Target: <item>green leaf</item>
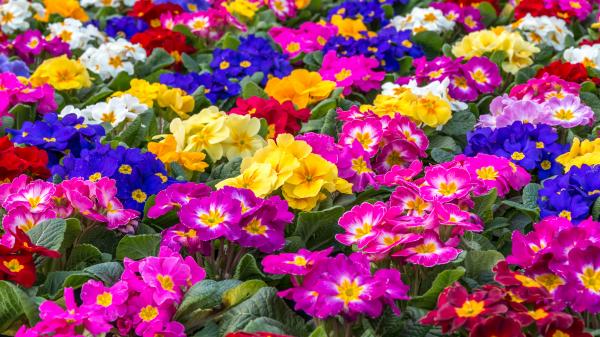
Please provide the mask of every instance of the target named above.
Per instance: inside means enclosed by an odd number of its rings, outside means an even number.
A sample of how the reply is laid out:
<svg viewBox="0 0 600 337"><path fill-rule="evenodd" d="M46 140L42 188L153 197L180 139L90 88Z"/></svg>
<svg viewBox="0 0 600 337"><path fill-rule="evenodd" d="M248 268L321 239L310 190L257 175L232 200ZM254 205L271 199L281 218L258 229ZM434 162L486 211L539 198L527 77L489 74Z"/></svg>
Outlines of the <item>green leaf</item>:
<svg viewBox="0 0 600 337"><path fill-rule="evenodd" d="M157 117L153 109L150 109L140 114L131 122L127 126L124 131L119 134L118 139L119 139L130 147L140 147L144 142L149 141L153 132L157 127L156 121Z"/></svg>
<svg viewBox="0 0 600 337"><path fill-rule="evenodd" d="M323 325L319 325L316 329L312 331L308 337L328 337L327 333Z"/></svg>
<svg viewBox="0 0 600 337"><path fill-rule="evenodd" d="M473 211L476 214L486 223L490 222L493 218L493 207L497 198L497 192L495 187L486 194L479 196L473 198L475 203Z"/></svg>
<svg viewBox="0 0 600 337"><path fill-rule="evenodd" d="M131 79L130 75L126 72L122 71L107 84L108 88L114 91L124 91L130 88L130 83Z"/></svg>
<svg viewBox="0 0 600 337"><path fill-rule="evenodd" d="M248 280L237 286L226 291L225 292L222 297L222 301L225 307L232 307L244 301L252 296L260 289L267 286L265 282L261 280Z"/></svg>
<svg viewBox="0 0 600 337"><path fill-rule="evenodd" d="M255 258L253 255L248 253L243 256L238 264L235 269L234 278L241 280L247 280L253 278L261 278L265 277L264 273L261 271Z"/></svg>
<svg viewBox="0 0 600 337"><path fill-rule="evenodd" d="M600 119L600 98L594 94L589 92L580 92L580 96L582 101L592 109L597 120Z"/></svg>
<svg viewBox="0 0 600 337"><path fill-rule="evenodd" d="M331 109L326 115L324 118L324 122L322 127L320 131L321 134L324 134L329 135L335 137L337 134L337 113L335 109Z"/></svg>
<svg viewBox="0 0 600 337"><path fill-rule="evenodd" d="M483 24L484 22L485 26L489 26L496 21L497 17L497 14L495 8L488 2L484 1L484 2L479 3L477 7L481 13Z"/></svg>
<svg viewBox="0 0 600 337"><path fill-rule="evenodd" d="M315 71L320 69L323 58L323 54L321 51L317 51L312 53L306 54L302 60L308 70Z"/></svg>
<svg viewBox="0 0 600 337"><path fill-rule="evenodd" d="M313 119L318 119L323 117L331 110L336 108L337 104L337 99L333 97L331 97L320 102L312 109L310 118Z"/></svg>
<svg viewBox="0 0 600 337"><path fill-rule="evenodd" d="M34 122L36 114L31 106L24 104L18 104L9 109L9 114L13 116L14 120L15 128L20 129L26 121Z"/></svg>
<svg viewBox="0 0 600 337"><path fill-rule="evenodd" d="M258 332L268 332L274 334L278 334L282 335L285 334L285 324L279 321L266 317L259 317L259 318L252 320L244 327L243 331L251 333Z"/></svg>
<svg viewBox="0 0 600 337"><path fill-rule="evenodd" d="M583 83L582 82L580 92L592 92L590 93L596 92L597 88L594 82L588 81L587 81Z"/></svg>
<svg viewBox="0 0 600 337"><path fill-rule="evenodd" d="M74 246L70 254L65 267L68 270L80 270L86 267L102 262L102 254L100 250L94 246L90 244L81 244Z"/></svg>
<svg viewBox="0 0 600 337"><path fill-rule="evenodd" d="M94 94L78 106L81 108L88 107L86 106L92 105L108 97L114 93L114 91L107 87L102 87L98 90L93 91Z"/></svg>
<svg viewBox="0 0 600 337"><path fill-rule="evenodd" d="M0 281L0 333L5 331L15 323L20 321L25 318L30 324L34 324L38 321L37 314L37 304L28 295L16 286L9 282L5 281Z"/></svg>
<svg viewBox="0 0 600 337"><path fill-rule="evenodd" d="M188 72L194 72L198 73L202 72L202 70L197 61L192 57L186 53L183 53L181 58L184 66Z"/></svg>
<svg viewBox="0 0 600 337"><path fill-rule="evenodd" d="M150 69L149 73L151 73L171 65L175 62L175 59L165 50L161 48L155 48L147 59L145 64L148 65Z"/></svg>
<svg viewBox="0 0 600 337"><path fill-rule="evenodd" d="M487 283L493 279L493 274L492 269L498 261L503 260L504 256L499 252L495 250L488 250L486 251L468 251L464 263L466 270L466 276L474 279L480 282L480 284Z"/></svg>
<svg viewBox="0 0 600 337"><path fill-rule="evenodd" d="M443 126L442 131L446 134L454 136L465 135L468 131L472 130L476 122L476 118L470 111L466 110L462 110L454 113L448 123Z"/></svg>
<svg viewBox="0 0 600 337"><path fill-rule="evenodd" d="M269 318L283 323L284 334L300 337L309 335L303 319L288 307L284 301L277 295L277 289L270 287L263 287L256 292L251 298L239 304L228 311L223 315L220 334L224 335L230 332L243 330L251 322L256 319L263 317Z"/></svg>
<svg viewBox="0 0 600 337"><path fill-rule="evenodd" d="M78 220L74 219L67 219L67 220L58 218L44 221L34 227L27 233L29 236L33 244L64 253L66 250L72 243L74 239L80 232L81 228ZM34 260L37 268L43 263L49 259L46 256L37 255Z"/></svg>
<svg viewBox="0 0 600 337"><path fill-rule="evenodd" d="M234 160L214 166L212 169L210 174L207 180L207 184L213 186L222 180L240 175L240 166L242 161L241 158L234 159Z"/></svg>
<svg viewBox="0 0 600 337"><path fill-rule="evenodd" d="M255 83L251 81L249 81L243 85L242 90L242 97L247 99L248 98L256 96L267 99L270 97L264 92L264 90Z"/></svg>
<svg viewBox="0 0 600 337"><path fill-rule="evenodd" d="M479 251L484 250L492 250L496 248L490 241L489 239L482 235L472 232L465 232L462 238L463 244L471 250L475 250Z"/></svg>
<svg viewBox="0 0 600 337"><path fill-rule="evenodd" d="M120 263L116 262L105 262L86 267L83 271L92 275L97 279L103 282L105 285L110 286L120 280L120 277L123 271L123 268Z"/></svg>
<svg viewBox="0 0 600 337"><path fill-rule="evenodd" d="M240 44L240 40L229 32L228 32L217 42L216 46L220 48L227 49L237 50Z"/></svg>
<svg viewBox="0 0 600 337"><path fill-rule="evenodd" d="M600 198L597 198L593 204L591 211L592 216L595 221L596 219L596 221L600 219Z"/></svg>
<svg viewBox="0 0 600 337"><path fill-rule="evenodd" d="M445 270L436 276L430 289L426 291L423 295L414 297L409 301L409 304L416 307L430 310L434 308L437 302L437 299L439 295L444 289L460 279L465 273L465 269L463 267L459 267L454 269Z"/></svg>
<svg viewBox="0 0 600 337"><path fill-rule="evenodd" d="M538 206L537 202L538 198L538 194L539 190L543 187L539 184L535 183L530 183L524 187L523 190L522 201L523 199L523 205L531 209L536 209Z"/></svg>
<svg viewBox="0 0 600 337"><path fill-rule="evenodd" d="M142 235L129 235L120 240L116 250L116 257L118 260L122 260L126 257L134 260L138 260L150 256L154 256L158 253L158 249L160 244L161 238L160 234L144 234Z"/></svg>
<svg viewBox="0 0 600 337"><path fill-rule="evenodd" d="M430 31L425 31L418 33L413 37L413 41L422 46L427 55L439 54L441 52L444 41L438 33Z"/></svg>
<svg viewBox="0 0 600 337"><path fill-rule="evenodd" d="M444 149L437 148L433 148L431 151L431 158L437 163L442 163L451 161L455 156L456 155L453 151L449 151Z"/></svg>
<svg viewBox="0 0 600 337"><path fill-rule="evenodd" d="M320 211L306 212L299 212L297 219L297 224L293 235L298 236L306 243L307 248L312 250L322 248L334 241L334 234L342 232L342 228L338 226L338 219L341 217L345 210L342 206L335 206L334 207Z"/></svg>

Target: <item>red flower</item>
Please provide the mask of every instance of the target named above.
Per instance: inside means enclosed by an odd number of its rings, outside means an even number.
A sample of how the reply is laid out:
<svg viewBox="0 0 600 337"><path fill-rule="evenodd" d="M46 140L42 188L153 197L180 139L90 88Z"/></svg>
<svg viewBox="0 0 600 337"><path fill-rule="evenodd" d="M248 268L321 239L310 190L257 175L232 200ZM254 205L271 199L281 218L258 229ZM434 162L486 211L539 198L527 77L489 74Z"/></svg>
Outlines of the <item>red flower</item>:
<svg viewBox="0 0 600 337"><path fill-rule="evenodd" d="M5 233L2 237L0 244L0 279L5 280L9 280L19 284L25 287L30 287L35 283L36 277L35 265L33 259L33 254L35 253L53 258L59 258L61 253L40 246L34 245L28 236L20 229L16 229L14 233Z"/></svg>
<svg viewBox="0 0 600 337"><path fill-rule="evenodd" d="M546 73L550 75L554 75L564 80L577 83L582 83L590 80L586 68L583 64L579 63L574 64L557 60L542 68L537 71L536 78L540 78Z"/></svg>
<svg viewBox="0 0 600 337"><path fill-rule="evenodd" d="M487 319L473 328L473 329L469 335L469 337L522 337L526 336L521 332L521 326L515 321L511 319L498 316L494 316Z"/></svg>
<svg viewBox="0 0 600 337"><path fill-rule="evenodd" d="M295 134L300 130L301 126L300 122L306 122L310 115L310 109L304 109L296 110L293 104L289 101L281 103L272 98L266 99L254 96L247 99L238 98L236 102L236 107L230 110L229 113L243 115L250 115L257 118L264 118L269 125L269 138L273 138L282 133L288 133Z"/></svg>
<svg viewBox="0 0 600 337"><path fill-rule="evenodd" d="M584 332L584 326L583 321L579 320L580 319L575 319L570 326L561 326L557 323L554 322L548 325L543 333L543 337L553 337L557 336L570 337L592 337L592 335L588 333Z"/></svg>
<svg viewBox="0 0 600 337"><path fill-rule="evenodd" d="M128 13L129 16L140 18L147 22L151 27L156 28L161 26L160 17L163 13L171 13L174 15L184 12L183 8L177 4L169 3L155 4L150 0L137 0L133 7Z"/></svg>
<svg viewBox="0 0 600 337"><path fill-rule="evenodd" d="M238 332L229 333L224 337L291 337L291 336L275 334L266 332L253 332L255 333L241 332L242 331Z"/></svg>
<svg viewBox="0 0 600 337"><path fill-rule="evenodd" d="M446 0L445 2L453 3L457 4L462 7L466 7L468 6L477 7L480 3L484 2L487 2L493 6L496 10L498 13L500 10L499 0Z"/></svg>
<svg viewBox="0 0 600 337"><path fill-rule="evenodd" d="M453 332L462 327L471 328L477 324L485 317L496 314L507 312L507 306L502 303L505 294L502 289L494 286L485 286L469 295L466 289L457 282L454 285L445 289L440 295L438 299L437 308L429 312L426 316L421 319L420 323L431 325L441 326L443 333Z"/></svg>
<svg viewBox="0 0 600 337"><path fill-rule="evenodd" d="M131 39L131 43L140 43L149 55L156 48L162 48L171 54L179 62L179 57L182 53L186 53L190 54L194 52L194 48L186 43L186 38L183 34L163 28L154 28L135 34Z"/></svg>
<svg viewBox="0 0 600 337"><path fill-rule="evenodd" d="M576 16L577 13L573 11L566 11L560 8L558 1L552 0L524 0L519 2L519 4L515 8L514 17L518 20L530 13L533 16L550 16L557 17L563 19L568 23L570 23L571 18Z"/></svg>
<svg viewBox="0 0 600 337"><path fill-rule="evenodd" d="M34 178L47 178L50 176L50 172L47 167L48 161L48 156L46 152L33 146L23 147L15 147L13 143L6 137L0 137L0 161L3 165L0 165L0 182L5 181L9 181L22 174L26 174Z"/></svg>

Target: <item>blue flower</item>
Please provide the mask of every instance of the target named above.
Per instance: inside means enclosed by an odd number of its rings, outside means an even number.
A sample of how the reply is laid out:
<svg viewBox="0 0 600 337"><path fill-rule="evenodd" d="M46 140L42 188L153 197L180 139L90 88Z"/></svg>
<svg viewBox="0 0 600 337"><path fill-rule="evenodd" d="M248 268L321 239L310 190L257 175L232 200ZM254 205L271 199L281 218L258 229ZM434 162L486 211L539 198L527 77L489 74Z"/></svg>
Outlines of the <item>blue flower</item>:
<svg viewBox="0 0 600 337"><path fill-rule="evenodd" d="M30 73L29 69L26 63L21 60L10 61L6 55L0 54L0 72L9 72L13 73L18 76L29 77Z"/></svg>
<svg viewBox="0 0 600 337"><path fill-rule="evenodd" d="M69 153L78 156L82 150L93 148L95 144L105 133L104 128L100 125L96 125L84 124L84 118L71 113L61 119L54 113L45 114L42 121L25 122L20 130L10 129L6 130L12 137L12 141L17 144L32 145L44 150L49 154L49 166L57 165L59 161L65 154Z"/></svg>
<svg viewBox="0 0 600 337"><path fill-rule="evenodd" d="M86 179L95 180L106 177L116 180L116 185L118 189L117 196L127 208L143 211L145 203L149 197L164 189L174 181L168 177L164 164L153 154L149 152L142 153L140 149L134 148L127 148L120 146L114 149L109 146L97 143L94 149L82 150L80 156L69 155L64 158L62 164L53 168L52 173L57 174L66 179L74 177L82 177Z"/></svg>
<svg viewBox="0 0 600 337"><path fill-rule="evenodd" d="M130 38L137 33L145 31L149 28L148 24L139 18L127 16L121 17L115 17L107 20L105 30L106 34L114 38L123 37Z"/></svg>
<svg viewBox="0 0 600 337"><path fill-rule="evenodd" d="M208 73L204 73L200 75L201 82L204 87L205 93L206 98L214 104L218 101L227 99L231 97L236 96L241 92L241 88L239 84L228 79L224 77Z"/></svg>

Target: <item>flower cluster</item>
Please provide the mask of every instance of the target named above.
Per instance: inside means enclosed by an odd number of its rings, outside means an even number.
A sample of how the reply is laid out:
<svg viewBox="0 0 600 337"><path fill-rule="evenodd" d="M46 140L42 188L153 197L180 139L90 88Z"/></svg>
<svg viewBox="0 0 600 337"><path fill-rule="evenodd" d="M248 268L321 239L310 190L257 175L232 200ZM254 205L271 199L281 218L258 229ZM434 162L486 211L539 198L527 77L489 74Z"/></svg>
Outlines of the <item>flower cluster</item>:
<svg viewBox="0 0 600 337"><path fill-rule="evenodd" d="M408 299L408 287L402 281L400 273L397 269L379 269L373 274L370 270L370 264L365 255L355 253L348 256L341 254L330 258L331 249L323 251L312 252L305 250L301 250L296 253L288 253L267 256L262 262L266 272L277 274L291 275L295 277L301 276L302 281L298 281L294 278L294 287L279 293L279 295L294 301L296 310L301 310L316 318L324 319L340 315L347 320L353 321L362 315L372 317L378 317L385 306L390 306L396 314L400 313L394 301Z"/></svg>
<svg viewBox="0 0 600 337"><path fill-rule="evenodd" d="M176 210L180 223L165 230L162 245L178 251L184 248L191 254L202 252L208 259L215 254L212 251L211 242L218 239L227 240L228 250L223 252L221 247L221 254L233 255L231 244L236 244L244 249L253 248L265 253L270 253L282 249L285 243L284 229L293 220L293 214L287 210L287 203L277 196L264 199L256 197L251 190L228 187L213 192L207 185L190 183L172 184L158 194L153 205L148 212L148 217L157 218L172 210ZM223 256L217 258L220 262Z"/></svg>
<svg viewBox="0 0 600 337"><path fill-rule="evenodd" d="M594 166L600 164L600 138L597 138L592 141L587 139L581 140L579 138L575 137L572 142L570 149L556 158L556 162L560 163L564 168L565 172L567 172L574 167L582 167L583 165Z"/></svg>
<svg viewBox="0 0 600 337"><path fill-rule="evenodd" d="M201 74L195 73L189 73L185 74L177 73L169 73L161 74L159 79L161 83L172 87L179 88L189 93L194 93L198 88L202 86L205 97L212 103L215 104L219 101L234 97L240 94L241 90L240 84L225 77L215 76L207 72Z"/></svg>
<svg viewBox="0 0 600 337"><path fill-rule="evenodd" d="M462 4L457 4L450 1L444 2L434 2L430 4L431 7L442 11L446 18L461 25L466 32L471 32L480 30L484 28L484 26L480 12L473 6L466 6Z"/></svg>
<svg viewBox="0 0 600 337"><path fill-rule="evenodd" d="M148 106L140 102L138 98L129 94L123 94L123 95L109 98L106 102L101 102L87 106L83 109L78 109L71 105L65 106L59 115L64 120L66 116L73 114L83 118L85 124L94 124L107 123L114 127L125 121L130 121L134 119L141 113L147 110Z"/></svg>
<svg viewBox="0 0 600 337"><path fill-rule="evenodd" d="M327 98L336 86L336 82L322 79L321 74L303 69L298 69L291 72L291 74L282 78L273 77L266 82L265 91L266 93L281 103L290 101L299 108L306 108L307 106Z"/></svg>
<svg viewBox="0 0 600 337"><path fill-rule="evenodd" d="M441 10L433 7L425 8L415 7L405 16L397 16L391 19L391 25L399 31L410 30L415 34L420 32L427 31L437 32L440 33L453 30L455 22L446 17L445 13Z"/></svg>
<svg viewBox="0 0 600 337"><path fill-rule="evenodd" d="M295 57L301 53L306 54L321 50L330 38L336 35L337 31L336 27L330 24L321 24L310 22L305 22L296 29L285 27L274 27L269 30L269 34L275 43L277 43L281 48L283 52L291 57Z"/></svg>
<svg viewBox="0 0 600 337"><path fill-rule="evenodd" d="M105 133L104 129L98 125L91 125L84 123L84 119L72 114L63 115L60 119L55 113L45 115L41 121L29 122L25 122L20 130L7 130L12 136L12 141L17 144L21 144L32 145L47 152L48 163L50 167L57 165L64 155L68 153L72 155L79 156L82 149L90 149L94 147L96 143Z"/></svg>
<svg viewBox="0 0 600 337"><path fill-rule="evenodd" d="M65 218L79 215L94 222L103 223L110 229L115 229L125 232L132 232L137 224L138 212L134 210L124 208L117 196L116 182L112 179L104 178L94 181L77 178L65 180L58 184L38 180L30 181L27 176L21 175L11 182L0 185L0 204L6 213L2 221L2 225L5 231L11 233L18 229L27 232L43 221L55 218Z"/></svg>
<svg viewBox="0 0 600 337"><path fill-rule="evenodd" d="M569 22L574 19L579 20L584 20L591 14L593 7L591 1L587 0L576 0L572 1L568 0L543 0L541 1L520 1L515 8L515 18L520 19L528 15L536 17L545 16L554 16L565 20Z"/></svg>
<svg viewBox="0 0 600 337"><path fill-rule="evenodd" d="M561 169L557 162L557 157L564 152L564 147L558 141L558 135L554 129L545 124L539 124L535 125L528 123L524 123L517 121L507 126L494 129L486 127L482 128L478 128L471 132L467 133L467 145L464 151L466 155L474 155L480 153L492 154L509 159L512 162L528 170L532 170L537 169L538 176L543 179L559 173Z"/></svg>
<svg viewBox="0 0 600 337"><path fill-rule="evenodd" d="M45 56L54 57L59 56L64 54L70 57L70 46L59 37L57 37L50 39L46 39L39 30L28 30L23 33L18 35L12 40L8 40L0 44L0 52L8 54L13 54L17 56L25 62L30 64L39 59L43 59Z"/></svg>
<svg viewBox="0 0 600 337"><path fill-rule="evenodd" d="M452 52L454 56L469 59L478 56L482 56L486 53L503 52L507 55L502 64L502 69L507 72L514 74L519 70L532 64L533 62L532 56L541 50L528 42L517 32L511 32L501 27L497 27L492 30L483 30L471 33L465 36L452 47Z"/></svg>
<svg viewBox="0 0 600 337"><path fill-rule="evenodd" d="M113 78L119 73L123 71L131 75L133 74L135 62L142 62L146 60L146 51L138 45L133 44L123 38L118 40L107 42L102 44L97 48L87 48L80 58L81 63L90 71L98 74L103 79Z"/></svg>
<svg viewBox="0 0 600 337"><path fill-rule="evenodd" d="M63 42L68 44L71 50L76 49L83 50L103 41L104 37L97 27L91 24L86 24L76 19L68 18L63 21L48 25L48 29L50 32L50 38L58 38Z"/></svg>
<svg viewBox="0 0 600 337"><path fill-rule="evenodd" d="M91 82L89 74L86 68L81 62L69 59L67 56L63 55L58 57L47 59L40 65L36 69L29 79L33 87L47 86L49 85L56 90L60 91L86 88L91 86Z"/></svg>
<svg viewBox="0 0 600 337"><path fill-rule="evenodd" d="M586 67L597 69L600 69L600 45L597 44L593 45L585 45L577 47L571 47L565 50L563 54L563 59L567 62L573 64L582 64Z"/></svg>
<svg viewBox="0 0 600 337"><path fill-rule="evenodd" d="M385 72L380 72L373 70L379 67L379 62L375 59L362 56L338 57L334 51L330 51L324 56L320 71L319 72L324 80L336 82L336 86L344 89L343 94L346 95L350 94L353 90L357 91L366 92L380 87L380 83L385 76Z"/></svg>
<svg viewBox="0 0 600 337"><path fill-rule="evenodd" d="M114 329L122 335L133 333L140 336L166 335L176 337L185 337L184 326L173 319L176 310L189 288L204 279L205 271L190 258L185 258L167 249L162 249L157 257L148 257L136 262L128 258L124 259L125 270L117 282L108 286L99 281L93 280L88 281L82 286L80 303L76 300L73 288L64 288L64 307L48 299L40 305L40 322L30 328L22 327L15 336L26 337L34 336L39 337L61 335L77 335L79 330L94 335L106 333Z"/></svg>
<svg viewBox="0 0 600 337"><path fill-rule="evenodd" d="M269 139L267 145L259 150L251 157L246 158L241 162L241 175L218 182L217 187L230 186L251 189L259 198L270 194L279 189L291 208L310 211L321 201L327 197L327 193L339 192L347 194L351 193L351 184L339 177L337 166L328 161L318 154L314 153L313 149L306 141L296 140L291 134L280 134L275 140Z"/></svg>
<svg viewBox="0 0 600 337"><path fill-rule="evenodd" d="M0 20L2 24L0 31L5 34L12 34L16 32L27 30L30 26L30 22L34 15L34 13L38 14L44 12L44 9L42 5L38 3L34 3L24 0L10 0L0 4Z"/></svg>
<svg viewBox="0 0 600 337"><path fill-rule="evenodd" d="M561 51L565 49L567 40L569 38L573 39L573 33L568 29L565 21L559 18L546 16L535 16L535 17L528 13L528 14L512 24L511 27L522 32L528 41L538 45L544 44L553 48L558 51Z"/></svg>
<svg viewBox="0 0 600 337"><path fill-rule="evenodd" d="M0 100L0 117L5 116L11 116L10 110L14 107L20 104L29 105L33 105L36 111L42 114L46 114L55 111L57 107L54 95L54 90L50 85L46 84L23 83L14 73L8 72L2 72L0 75Z"/></svg>
<svg viewBox="0 0 600 337"><path fill-rule="evenodd" d="M0 162L4 163L0 169L0 181L5 182L11 181L21 174L26 174L33 177L47 178L50 174L50 173L47 167L48 161L48 154L44 151L32 146L24 147L17 147L6 137L0 137Z"/></svg>

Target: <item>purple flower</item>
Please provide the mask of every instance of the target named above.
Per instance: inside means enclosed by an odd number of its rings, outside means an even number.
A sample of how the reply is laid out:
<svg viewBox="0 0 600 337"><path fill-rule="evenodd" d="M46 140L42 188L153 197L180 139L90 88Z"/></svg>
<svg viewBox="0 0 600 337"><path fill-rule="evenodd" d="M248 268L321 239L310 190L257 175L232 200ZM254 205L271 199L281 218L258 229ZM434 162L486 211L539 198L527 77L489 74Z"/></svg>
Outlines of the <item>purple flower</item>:
<svg viewBox="0 0 600 337"><path fill-rule="evenodd" d="M364 149L358 141L354 141L351 145L348 145L344 148L337 164L339 172L339 176L347 180L354 185L352 186L353 192L361 192L365 190L368 185L377 185L375 181L375 174L371 166L370 160L371 156Z"/></svg>
<svg viewBox="0 0 600 337"><path fill-rule="evenodd" d="M232 200L226 192L220 191L215 191L210 196L192 200L181 208L180 215L180 222L189 228L196 230L201 239L205 241L212 240L223 236L233 241L240 237L240 229L238 225L241 214L241 206L238 200Z"/></svg>
<svg viewBox="0 0 600 337"><path fill-rule="evenodd" d="M326 259L333 249L333 247L330 247L324 250L312 252L305 249L301 249L295 253L284 253L277 255L267 255L262 261L263 268L266 273L277 274L304 275L317 263L321 260Z"/></svg>
<svg viewBox="0 0 600 337"><path fill-rule="evenodd" d="M502 78L498 66L487 58L483 57L473 57L462 66L462 69L469 84L477 89L481 93L491 93L501 84Z"/></svg>
<svg viewBox="0 0 600 337"><path fill-rule="evenodd" d="M550 125L557 125L566 128L570 128L581 125L588 125L592 124L595 118L592 109L588 106L582 103L578 96L571 94L567 94L564 98L560 99L555 96L545 103L545 107L550 115L546 123Z"/></svg>
<svg viewBox="0 0 600 337"><path fill-rule="evenodd" d="M148 217L155 219L167 213L176 207L180 208L188 203L194 198L199 198L209 196L211 189L206 185L198 183L186 182L188 183L179 183L170 185L165 189L159 192L156 196L154 204L148 211Z"/></svg>

